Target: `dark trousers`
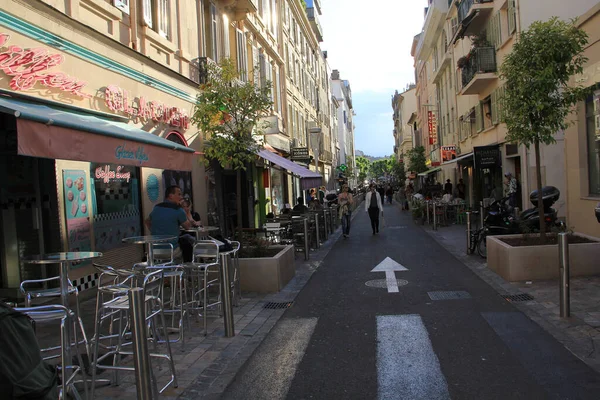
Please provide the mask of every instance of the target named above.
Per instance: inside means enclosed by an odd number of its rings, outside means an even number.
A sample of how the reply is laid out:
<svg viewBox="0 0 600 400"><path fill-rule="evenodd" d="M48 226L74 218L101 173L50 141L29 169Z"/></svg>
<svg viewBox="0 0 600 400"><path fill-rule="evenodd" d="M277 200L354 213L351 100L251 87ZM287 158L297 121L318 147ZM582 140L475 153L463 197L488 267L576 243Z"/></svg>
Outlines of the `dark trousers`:
<svg viewBox="0 0 600 400"><path fill-rule="evenodd" d="M379 231L379 208L377 207L371 207L368 209L368 213L371 221L371 226L374 234L375 233Z"/></svg>

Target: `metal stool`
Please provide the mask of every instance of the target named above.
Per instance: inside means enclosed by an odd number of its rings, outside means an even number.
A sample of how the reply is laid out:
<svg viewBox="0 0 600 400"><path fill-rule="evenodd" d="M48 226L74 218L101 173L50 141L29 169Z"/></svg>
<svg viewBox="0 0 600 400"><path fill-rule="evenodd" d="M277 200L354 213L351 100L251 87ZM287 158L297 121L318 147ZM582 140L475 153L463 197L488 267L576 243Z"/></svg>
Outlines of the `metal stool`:
<svg viewBox="0 0 600 400"><path fill-rule="evenodd" d="M60 358L61 383L59 391L59 399L66 399L69 392L77 399L82 399L75 387L75 379L79 373L82 375L84 387L85 397L88 397L87 385L82 368L83 362L77 345L73 346L66 341L68 329L73 329L75 343L77 343L77 328L78 326L83 334L83 326L79 323L75 323L75 313L61 305L46 305L42 306L19 308L14 309L28 316L36 323L60 322L60 331L61 345L54 348L56 350L60 350L59 354L43 357L44 361L56 358ZM75 365L71 364L70 349L74 348L79 365ZM70 318L72 321L72 326L67 322Z"/></svg>
<svg viewBox="0 0 600 400"><path fill-rule="evenodd" d="M160 269L150 273L143 278L143 286L145 295L146 323L152 333L152 340L154 344L154 352L149 354L150 357L167 359L171 372L171 380L160 390L161 394L172 382L174 387L178 387L176 375L163 309L162 298L163 279L164 271ZM94 382L98 368L116 370L134 371L135 367L118 366L121 355L133 355L132 351L124 351L123 347L131 344L124 341L129 334L130 321L129 308L129 299L127 295L123 295L101 304L95 322L95 336L99 338L102 323L104 319L102 313L120 313L119 321L126 321L125 326L120 326L117 345L104 355L98 357L99 340L94 340L94 351L92 361L92 387L91 394L93 399L95 387ZM167 353L157 353L157 346L160 340L157 327L156 318L160 319L167 349ZM109 356L113 356L113 365L99 364ZM118 384L118 375L115 374L115 384Z"/></svg>

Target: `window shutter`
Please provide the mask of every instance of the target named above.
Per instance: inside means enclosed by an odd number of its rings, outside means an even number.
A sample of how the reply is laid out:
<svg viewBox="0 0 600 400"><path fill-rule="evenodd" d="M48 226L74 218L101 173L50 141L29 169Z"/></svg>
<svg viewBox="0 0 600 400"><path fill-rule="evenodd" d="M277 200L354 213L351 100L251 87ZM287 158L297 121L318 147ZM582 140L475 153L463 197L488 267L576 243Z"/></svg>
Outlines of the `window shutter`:
<svg viewBox="0 0 600 400"><path fill-rule="evenodd" d="M508 10L507 14L508 18L508 30L511 35L515 32L516 28L516 15L515 0L508 0Z"/></svg>
<svg viewBox="0 0 600 400"><path fill-rule="evenodd" d="M223 51L222 53L224 58L230 58L231 54L230 33L230 24L228 18L224 15L223 14L221 23L222 27L222 41Z"/></svg>
<svg viewBox="0 0 600 400"><path fill-rule="evenodd" d="M152 7L152 0L142 0L143 12L143 16L145 24L150 28L153 28Z"/></svg>
<svg viewBox="0 0 600 400"><path fill-rule="evenodd" d="M113 0L113 3L115 7L124 12L127 14L129 14L129 0Z"/></svg>
<svg viewBox="0 0 600 400"><path fill-rule="evenodd" d="M257 47L253 46L252 50L253 52L253 75L254 85L257 87L261 86L260 85L260 66L259 55L259 51Z"/></svg>
<svg viewBox="0 0 600 400"><path fill-rule="evenodd" d="M165 38L169 38L169 0L158 0L158 13L157 17L158 23L158 33Z"/></svg>
<svg viewBox="0 0 600 400"><path fill-rule="evenodd" d="M267 64L266 62L265 55L263 54L259 54L259 73L260 71L259 78L259 85L261 88L265 87L267 76L267 72L266 68Z"/></svg>
<svg viewBox="0 0 600 400"><path fill-rule="evenodd" d="M483 127L482 108L482 103L480 102L475 108L476 131L479 133L479 132L483 131Z"/></svg>
<svg viewBox="0 0 600 400"><path fill-rule="evenodd" d="M491 97L491 114L492 114L491 118L492 124L496 125L499 121L498 116L498 106L497 99L498 89L497 89L492 92Z"/></svg>
<svg viewBox="0 0 600 400"><path fill-rule="evenodd" d="M502 25L501 20L501 16L500 12L497 12L495 17L496 23L495 22L496 28L496 38L497 42L495 47L497 49L501 46L502 42L502 31L501 27Z"/></svg>
<svg viewBox="0 0 600 400"><path fill-rule="evenodd" d="M497 89L496 102L497 102L498 118L498 122L505 122L504 113L504 100L505 88L506 87L502 86Z"/></svg>
<svg viewBox="0 0 600 400"><path fill-rule="evenodd" d="M247 73L248 69L247 62L247 54L246 41L244 33L240 30L236 28L236 34L237 56L237 66L240 79L244 82L248 82L248 77Z"/></svg>

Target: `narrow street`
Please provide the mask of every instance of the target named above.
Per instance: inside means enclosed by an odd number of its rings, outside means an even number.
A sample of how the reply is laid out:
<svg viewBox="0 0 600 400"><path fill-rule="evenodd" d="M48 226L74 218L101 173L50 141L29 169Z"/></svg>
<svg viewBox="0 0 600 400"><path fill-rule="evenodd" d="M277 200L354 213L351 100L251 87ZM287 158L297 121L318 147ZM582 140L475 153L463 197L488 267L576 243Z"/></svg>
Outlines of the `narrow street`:
<svg viewBox="0 0 600 400"><path fill-rule="evenodd" d="M367 214L362 210L356 213L349 239L340 238L291 306L237 375L222 397L226 399L482 399L597 399L600 392L600 375L578 359L551 336L499 295L433 239L394 204L385 206L385 226L379 235L372 235ZM390 280L386 281L386 269L404 269L394 272L398 285L398 293ZM372 287L368 284L379 283L381 287ZM370 272L379 265L380 272Z"/></svg>

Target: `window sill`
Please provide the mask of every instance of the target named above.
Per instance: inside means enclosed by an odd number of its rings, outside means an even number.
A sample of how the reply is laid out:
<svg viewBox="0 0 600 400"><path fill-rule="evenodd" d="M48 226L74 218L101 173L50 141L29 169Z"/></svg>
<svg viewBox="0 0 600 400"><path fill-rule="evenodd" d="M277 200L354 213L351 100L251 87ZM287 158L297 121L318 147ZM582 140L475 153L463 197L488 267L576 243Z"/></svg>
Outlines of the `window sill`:
<svg viewBox="0 0 600 400"><path fill-rule="evenodd" d="M143 33L146 38L156 44L164 50L172 54L177 51L177 46L173 43L156 32L150 28L144 25L143 29Z"/></svg>
<svg viewBox="0 0 600 400"><path fill-rule="evenodd" d="M581 200L600 201L600 195L595 196L589 195L591 196L584 196L580 197L580 201Z"/></svg>

